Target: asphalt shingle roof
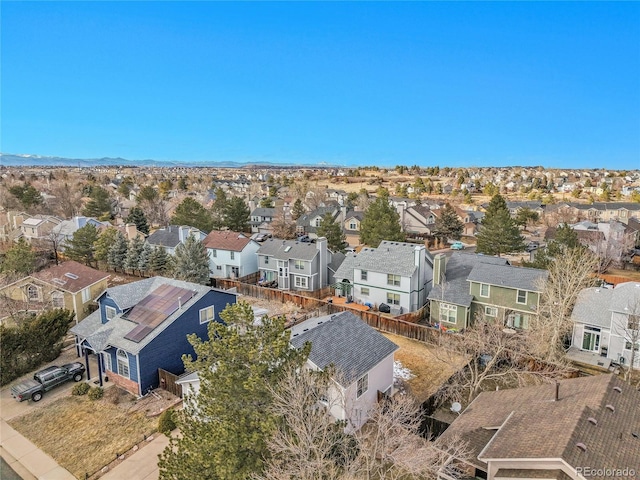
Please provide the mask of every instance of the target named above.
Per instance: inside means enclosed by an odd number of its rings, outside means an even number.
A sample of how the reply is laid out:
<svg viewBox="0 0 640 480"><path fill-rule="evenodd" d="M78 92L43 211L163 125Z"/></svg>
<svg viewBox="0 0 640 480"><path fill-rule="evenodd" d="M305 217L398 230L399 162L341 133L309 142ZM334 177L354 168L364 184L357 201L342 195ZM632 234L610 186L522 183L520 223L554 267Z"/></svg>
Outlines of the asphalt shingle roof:
<svg viewBox="0 0 640 480"><path fill-rule="evenodd" d="M32 276L55 287L72 293L76 293L100 281L109 277L110 275L81 264L75 261L67 261L32 274Z"/></svg>
<svg viewBox="0 0 640 480"><path fill-rule="evenodd" d="M296 259L301 260L313 260L318 253L317 244L308 242L301 242L294 240L284 240L273 238L271 238L262 243L260 247L256 253L259 255L267 255L282 260Z"/></svg>
<svg viewBox="0 0 640 480"><path fill-rule="evenodd" d="M336 278L346 278L353 282L353 269L355 268L375 272L398 275L408 277L412 276L417 268L415 261L415 249L417 245L411 243L382 241L377 248L364 248L357 254L353 256L349 255L343 263L336 273ZM350 274L347 269L351 269Z"/></svg>
<svg viewBox="0 0 640 480"><path fill-rule="evenodd" d="M541 287L540 282L545 280L548 276L548 271L544 270L503 265L498 265L479 262L474 267L467 277L468 281L478 282L498 286L504 286L523 290L534 291L540 291Z"/></svg>
<svg viewBox="0 0 640 480"><path fill-rule="evenodd" d="M209 233L203 241L205 247L212 249L234 251L241 252L252 240L241 233L230 231L218 231L214 230Z"/></svg>
<svg viewBox="0 0 640 480"><path fill-rule="evenodd" d="M161 229L157 230L151 234L147 238L147 243L154 245L158 245L171 248L175 247L180 243L179 238L179 226L169 226L165 229Z"/></svg>
<svg viewBox="0 0 640 480"><path fill-rule="evenodd" d="M298 325L292 330L291 344L296 348L302 348L306 342L311 342L311 351L309 360L322 370L333 364L343 376L346 382L350 384L369 371L384 359L396 351L399 347L350 312L343 312L339 314L309 320Z"/></svg>
<svg viewBox="0 0 640 480"><path fill-rule="evenodd" d="M574 321L602 327L611 327L611 315L610 306L613 293L613 289L595 288L587 288L580 292L577 299L571 316Z"/></svg>

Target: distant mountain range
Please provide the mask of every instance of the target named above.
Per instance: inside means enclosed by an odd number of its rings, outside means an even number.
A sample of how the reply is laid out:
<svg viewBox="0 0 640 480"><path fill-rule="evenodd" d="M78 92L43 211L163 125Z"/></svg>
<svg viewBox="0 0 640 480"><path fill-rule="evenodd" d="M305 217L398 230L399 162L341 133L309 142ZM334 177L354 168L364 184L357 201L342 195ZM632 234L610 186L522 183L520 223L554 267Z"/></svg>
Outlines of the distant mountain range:
<svg viewBox="0 0 640 480"><path fill-rule="evenodd" d="M90 159L74 159L61 157L20 154L12 154L0 153L0 166L8 167L25 166L34 166L51 167L62 166L85 167L108 166L151 167L162 167L166 168L177 167L210 167L233 168L244 168L252 166L263 167L270 167L317 166L328 167L331 165L323 164L303 164L268 162L241 162L225 161L221 162L207 161L194 162L188 161L161 161L148 159L144 160L128 160L120 157L114 158L109 157Z"/></svg>

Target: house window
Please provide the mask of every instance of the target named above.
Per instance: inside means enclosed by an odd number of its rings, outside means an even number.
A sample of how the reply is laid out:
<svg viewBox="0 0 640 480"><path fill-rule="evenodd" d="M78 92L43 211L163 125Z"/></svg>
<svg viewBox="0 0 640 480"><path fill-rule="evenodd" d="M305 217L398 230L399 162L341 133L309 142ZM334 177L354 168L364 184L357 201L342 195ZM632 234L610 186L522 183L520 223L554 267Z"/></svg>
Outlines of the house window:
<svg viewBox="0 0 640 480"><path fill-rule="evenodd" d="M400 286L401 278L399 275L395 275L389 274L387 276L387 284L390 285L396 286Z"/></svg>
<svg viewBox="0 0 640 480"><path fill-rule="evenodd" d="M368 288L363 287L362 289L361 287L361 294L364 295L369 295L370 293L370 289Z"/></svg>
<svg viewBox="0 0 640 480"><path fill-rule="evenodd" d="M105 315L107 320L110 320L115 317L117 312L115 308L109 306L105 306Z"/></svg>
<svg viewBox="0 0 640 480"><path fill-rule="evenodd" d="M455 324L457 320L457 306L449 304L443 303L439 305L439 316L440 322L452 323Z"/></svg>
<svg viewBox="0 0 640 480"><path fill-rule="evenodd" d="M294 268L298 270L304 270L305 266L305 262L301 260L295 260L294 263Z"/></svg>
<svg viewBox="0 0 640 480"><path fill-rule="evenodd" d="M630 341L626 341L625 344L625 350L627 350L631 351L632 349L632 342ZM634 349L636 351L640 351L640 342L638 343L636 343Z"/></svg>
<svg viewBox="0 0 640 480"><path fill-rule="evenodd" d="M489 317L497 317L498 311L499 310L495 307L490 307L486 306L485 309L485 315Z"/></svg>
<svg viewBox="0 0 640 480"><path fill-rule="evenodd" d="M364 394L368 389L368 374L365 374L365 375L358 379L357 382L357 398L358 398Z"/></svg>
<svg viewBox="0 0 640 480"><path fill-rule="evenodd" d="M90 293L90 289L88 288L86 288L82 290L82 302L85 303L89 302L91 299Z"/></svg>
<svg viewBox="0 0 640 480"><path fill-rule="evenodd" d="M599 352L600 342L600 335L601 329L596 327L585 326L584 329L583 336L582 349L590 351Z"/></svg>
<svg viewBox="0 0 640 480"><path fill-rule="evenodd" d="M129 360L128 356L126 352L118 348L117 353L117 363L118 375L129 378Z"/></svg>
<svg viewBox="0 0 640 480"><path fill-rule="evenodd" d="M480 297L484 297L486 298L490 296L490 286L487 284L480 284Z"/></svg>
<svg viewBox="0 0 640 480"><path fill-rule="evenodd" d="M527 293L529 292L522 290L518 290L517 293L517 297L516 302L519 304L526 304L527 302Z"/></svg>
<svg viewBox="0 0 640 480"><path fill-rule="evenodd" d="M366 281L368 276L368 272L365 270L361 270L361 280L365 280Z"/></svg>
<svg viewBox="0 0 640 480"><path fill-rule="evenodd" d="M52 300L52 304L54 308L64 308L64 294L61 292L53 292L51 295Z"/></svg>
<svg viewBox="0 0 640 480"><path fill-rule="evenodd" d="M400 303L400 294L387 292L387 303L391 305L399 305Z"/></svg>
<svg viewBox="0 0 640 480"><path fill-rule="evenodd" d="M200 324L204 324L209 322L213 320L214 316L214 306L210 306L199 310L199 322Z"/></svg>
<svg viewBox="0 0 640 480"><path fill-rule="evenodd" d="M231 251L230 254L230 259L233 260L235 259L235 252Z"/></svg>
<svg viewBox="0 0 640 480"><path fill-rule="evenodd" d="M295 283L294 283L296 287L301 288L307 289L308 287L308 281L307 277L297 276L295 276Z"/></svg>
<svg viewBox="0 0 640 480"><path fill-rule="evenodd" d="M29 285L27 288L27 299L30 301L37 301L41 300L41 297L40 288L34 285Z"/></svg>
<svg viewBox="0 0 640 480"><path fill-rule="evenodd" d="M349 225L349 229L352 230L356 230L357 228L357 223L355 222L350 222Z"/></svg>
<svg viewBox="0 0 640 480"><path fill-rule="evenodd" d="M627 328L629 330L640 330L640 315L631 315L628 317Z"/></svg>
<svg viewBox="0 0 640 480"><path fill-rule="evenodd" d="M212 258L217 258L217 250L212 248L211 253Z"/></svg>
<svg viewBox="0 0 640 480"><path fill-rule="evenodd" d="M269 264L269 258L270 257L266 256L264 258L264 264L267 265Z"/></svg>
<svg viewBox="0 0 640 480"><path fill-rule="evenodd" d="M216 268L218 270L222 270L222 266L221 265L217 265Z"/></svg>
<svg viewBox="0 0 640 480"><path fill-rule="evenodd" d="M322 219L319 217L318 216L315 220L315 227L319 227L321 223Z"/></svg>
<svg viewBox="0 0 640 480"><path fill-rule="evenodd" d="M107 352L102 352L103 365L105 372L108 371L113 371L111 355Z"/></svg>

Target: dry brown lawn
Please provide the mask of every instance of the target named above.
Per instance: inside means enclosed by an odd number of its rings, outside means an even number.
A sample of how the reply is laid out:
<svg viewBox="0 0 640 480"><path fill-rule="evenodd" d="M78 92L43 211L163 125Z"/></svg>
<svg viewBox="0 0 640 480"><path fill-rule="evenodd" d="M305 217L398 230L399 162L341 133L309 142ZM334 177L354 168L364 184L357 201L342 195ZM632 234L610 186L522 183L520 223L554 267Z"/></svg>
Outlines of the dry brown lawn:
<svg viewBox="0 0 640 480"><path fill-rule="evenodd" d="M464 358L447 350L403 337L387 333L381 332L385 336L398 345L400 349L395 353L395 359L401 362L403 366L409 369L415 377L407 381L411 392L416 399L421 402L425 401L438 390L445 381L466 363Z"/></svg>
<svg viewBox="0 0 640 480"><path fill-rule="evenodd" d="M127 451L157 429L157 418L148 418L143 411L133 411L128 407L129 403L117 405L106 400L91 401L87 397L67 396L42 409L36 409L32 412L9 422L11 426L56 460L60 464L78 478L84 478L86 473L92 474L115 459L117 455Z"/></svg>

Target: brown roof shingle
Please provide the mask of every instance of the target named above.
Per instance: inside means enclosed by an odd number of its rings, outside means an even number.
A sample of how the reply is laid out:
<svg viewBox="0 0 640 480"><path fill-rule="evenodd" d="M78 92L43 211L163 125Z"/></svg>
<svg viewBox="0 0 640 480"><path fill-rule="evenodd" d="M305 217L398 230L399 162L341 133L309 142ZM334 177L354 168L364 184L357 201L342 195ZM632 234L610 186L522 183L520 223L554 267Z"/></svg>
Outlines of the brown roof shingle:
<svg viewBox="0 0 640 480"><path fill-rule="evenodd" d="M48 268L32 274L31 276L39 280L55 287L72 293L76 293L87 287L91 286L101 280L109 277L110 275L81 264L75 261L67 261L65 262Z"/></svg>
<svg viewBox="0 0 640 480"><path fill-rule="evenodd" d="M235 251L239 252L243 250L248 243L252 241L252 240L241 233L230 231L217 231L213 230L203 240L205 247L213 249Z"/></svg>

